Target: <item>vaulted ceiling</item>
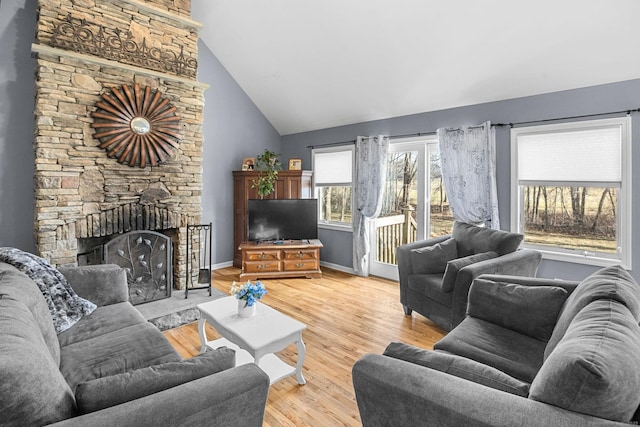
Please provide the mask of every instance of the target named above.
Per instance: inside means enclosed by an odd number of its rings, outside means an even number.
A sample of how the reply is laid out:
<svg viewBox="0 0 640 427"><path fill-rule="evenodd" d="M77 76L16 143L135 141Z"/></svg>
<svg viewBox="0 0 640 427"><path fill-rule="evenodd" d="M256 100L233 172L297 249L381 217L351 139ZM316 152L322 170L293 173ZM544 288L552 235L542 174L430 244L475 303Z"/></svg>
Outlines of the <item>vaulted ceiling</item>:
<svg viewBox="0 0 640 427"><path fill-rule="evenodd" d="M360 122L640 78L640 0L541 0L535 1L479 0L192 0L192 18L205 24L200 37L281 135Z"/></svg>

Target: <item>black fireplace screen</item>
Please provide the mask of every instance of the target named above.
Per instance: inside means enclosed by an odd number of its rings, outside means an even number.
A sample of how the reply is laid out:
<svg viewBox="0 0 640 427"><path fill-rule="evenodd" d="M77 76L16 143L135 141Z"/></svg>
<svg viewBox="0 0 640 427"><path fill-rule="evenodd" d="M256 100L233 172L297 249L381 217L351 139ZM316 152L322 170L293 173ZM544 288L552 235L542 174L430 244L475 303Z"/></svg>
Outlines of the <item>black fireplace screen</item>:
<svg viewBox="0 0 640 427"><path fill-rule="evenodd" d="M114 238L104 245L104 263L116 264L126 269L129 288L130 302L135 305L169 297L171 293L172 264L171 249L171 241L169 237L155 231L133 231Z"/></svg>

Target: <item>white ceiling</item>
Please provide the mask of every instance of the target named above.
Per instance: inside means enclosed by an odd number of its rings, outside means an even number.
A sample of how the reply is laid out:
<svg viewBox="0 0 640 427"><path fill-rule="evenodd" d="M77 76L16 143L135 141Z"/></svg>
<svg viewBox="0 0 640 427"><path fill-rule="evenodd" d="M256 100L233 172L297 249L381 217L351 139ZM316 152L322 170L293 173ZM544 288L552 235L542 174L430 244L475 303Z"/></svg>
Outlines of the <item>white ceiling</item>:
<svg viewBox="0 0 640 427"><path fill-rule="evenodd" d="M200 37L281 135L385 118L626 80L640 78L640 0L539 0L535 1L489 0L192 0L192 18L204 24Z"/></svg>

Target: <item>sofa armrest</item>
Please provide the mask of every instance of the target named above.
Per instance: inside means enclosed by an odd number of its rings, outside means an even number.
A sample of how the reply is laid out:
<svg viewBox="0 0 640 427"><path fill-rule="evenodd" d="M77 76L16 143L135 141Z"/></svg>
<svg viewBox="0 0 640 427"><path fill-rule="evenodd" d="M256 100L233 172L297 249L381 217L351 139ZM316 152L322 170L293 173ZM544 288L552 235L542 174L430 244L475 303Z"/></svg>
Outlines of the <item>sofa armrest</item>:
<svg viewBox="0 0 640 427"><path fill-rule="evenodd" d="M260 368L253 364L246 364L186 383L176 387L119 405L73 418L52 425L55 426L132 427L213 425L226 426L236 425L262 427L264 414L269 388L269 378Z"/></svg>
<svg viewBox="0 0 640 427"><path fill-rule="evenodd" d="M468 265L460 270L457 277L453 292L451 329L456 326L465 318L466 313L469 289L474 279L483 274L498 274L522 276L534 277L541 260L541 254L537 251L524 249L520 250L487 260Z"/></svg>
<svg viewBox="0 0 640 427"><path fill-rule="evenodd" d="M626 424L602 419L569 411L491 388L435 370L381 355L367 354L357 361L352 370L354 387L358 406L363 426L411 425L432 426L502 426L506 427L517 426L525 427L558 426L629 426Z"/></svg>
<svg viewBox="0 0 640 427"><path fill-rule="evenodd" d="M92 302L98 306L102 306L129 301L129 292L126 274L125 270L119 266L114 264L97 265L73 267L64 266L59 267L59 271L64 275L73 289L79 296Z"/></svg>
<svg viewBox="0 0 640 427"><path fill-rule="evenodd" d="M499 257L476 263L470 265L465 268L472 274L474 278L482 274L491 274L508 275L530 277L535 277L538 268L541 260L541 252L528 249L524 249L499 256Z"/></svg>
<svg viewBox="0 0 640 427"><path fill-rule="evenodd" d="M405 300L406 296L405 290L408 285L408 276L412 274L411 252L412 250L434 245L443 242L451 237L451 234L430 239L417 241L396 247L396 256L398 268L400 291L400 299L402 304L407 305Z"/></svg>

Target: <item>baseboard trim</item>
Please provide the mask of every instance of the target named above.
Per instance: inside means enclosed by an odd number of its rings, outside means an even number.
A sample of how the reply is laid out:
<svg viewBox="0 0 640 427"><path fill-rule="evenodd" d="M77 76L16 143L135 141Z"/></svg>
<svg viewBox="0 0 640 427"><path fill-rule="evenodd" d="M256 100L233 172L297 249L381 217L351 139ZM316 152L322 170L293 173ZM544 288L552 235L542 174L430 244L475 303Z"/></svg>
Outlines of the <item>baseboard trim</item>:
<svg viewBox="0 0 640 427"><path fill-rule="evenodd" d="M214 264L212 266L212 270L214 270L229 267L233 266L233 261L228 261L226 262Z"/></svg>
<svg viewBox="0 0 640 427"><path fill-rule="evenodd" d="M321 261L320 264L322 266L346 273L355 275L355 272L353 268L346 267L342 265L325 262Z"/></svg>

